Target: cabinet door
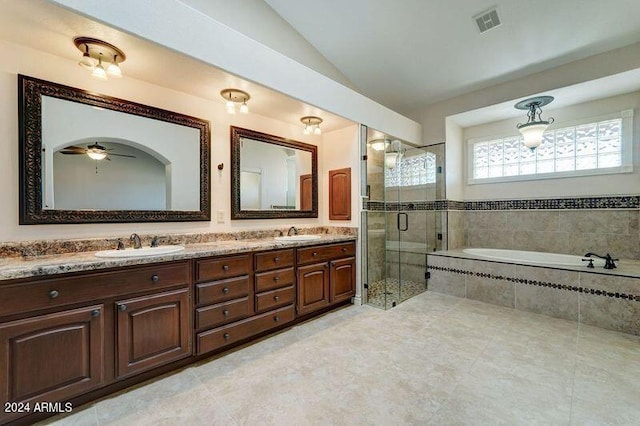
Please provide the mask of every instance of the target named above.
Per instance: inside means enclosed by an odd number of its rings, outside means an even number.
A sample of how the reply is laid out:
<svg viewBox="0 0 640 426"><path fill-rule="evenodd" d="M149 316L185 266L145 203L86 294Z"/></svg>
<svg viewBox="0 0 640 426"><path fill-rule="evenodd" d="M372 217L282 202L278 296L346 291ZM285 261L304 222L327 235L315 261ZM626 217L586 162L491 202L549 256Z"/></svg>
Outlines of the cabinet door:
<svg viewBox="0 0 640 426"><path fill-rule="evenodd" d="M347 258L330 262L330 284L331 302L335 303L349 299L355 294L355 284L356 276L355 257Z"/></svg>
<svg viewBox="0 0 640 426"><path fill-rule="evenodd" d="M330 300L329 295L329 265L326 261L325 263L316 264L300 267L298 269L298 313L302 315L309 313L328 305Z"/></svg>
<svg viewBox="0 0 640 426"><path fill-rule="evenodd" d="M344 168L346 169L332 170L329 171L329 220L351 220L351 168Z"/></svg>
<svg viewBox="0 0 640 426"><path fill-rule="evenodd" d="M0 325L0 375L3 379L1 383L0 398L3 408L5 402L50 402L63 401L101 386L104 379L104 332L103 305L95 305L11 322ZM0 423L10 418L0 409Z"/></svg>
<svg viewBox="0 0 640 426"><path fill-rule="evenodd" d="M191 355L190 340L190 328L189 289L184 289L160 293L116 302L117 320L116 352L117 372L118 377L129 375L153 368Z"/></svg>

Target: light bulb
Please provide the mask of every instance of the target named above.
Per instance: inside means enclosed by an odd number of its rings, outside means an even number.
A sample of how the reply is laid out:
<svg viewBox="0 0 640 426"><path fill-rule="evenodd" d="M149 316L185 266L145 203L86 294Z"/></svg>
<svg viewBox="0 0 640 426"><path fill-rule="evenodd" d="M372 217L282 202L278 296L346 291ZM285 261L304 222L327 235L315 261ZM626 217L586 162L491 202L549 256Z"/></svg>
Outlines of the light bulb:
<svg viewBox="0 0 640 426"><path fill-rule="evenodd" d="M98 65L95 67L92 73L92 76L102 80L107 80L107 75L101 61L101 56L100 56Z"/></svg>
<svg viewBox="0 0 640 426"><path fill-rule="evenodd" d="M96 150L91 149L93 150L87 150L87 154L91 159L96 160L103 160L107 155L104 151Z"/></svg>
<svg viewBox="0 0 640 426"><path fill-rule="evenodd" d="M113 77L117 78L121 78L122 76L122 72L117 62L117 55L114 55L113 62L109 65L107 69L107 73Z"/></svg>
<svg viewBox="0 0 640 426"><path fill-rule="evenodd" d="M376 151L383 151L385 148L385 142L383 141L379 141L371 143L371 148Z"/></svg>
<svg viewBox="0 0 640 426"><path fill-rule="evenodd" d="M226 103L226 108L228 113L230 114L234 114L236 113L235 109L235 105L233 101L232 100L228 100Z"/></svg>
<svg viewBox="0 0 640 426"><path fill-rule="evenodd" d="M246 103L246 99L240 107L240 112L244 114L248 114L249 113L249 109L247 104Z"/></svg>
<svg viewBox="0 0 640 426"><path fill-rule="evenodd" d="M321 133L321 127L320 129L319 125L316 125L313 133L316 135L321 135L322 131Z"/></svg>

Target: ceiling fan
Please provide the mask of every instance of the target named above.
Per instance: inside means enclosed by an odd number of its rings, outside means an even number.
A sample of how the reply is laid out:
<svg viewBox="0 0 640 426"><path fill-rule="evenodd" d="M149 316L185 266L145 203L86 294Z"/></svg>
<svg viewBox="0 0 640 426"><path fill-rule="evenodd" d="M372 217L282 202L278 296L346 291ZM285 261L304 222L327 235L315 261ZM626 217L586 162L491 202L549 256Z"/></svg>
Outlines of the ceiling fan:
<svg viewBox="0 0 640 426"><path fill-rule="evenodd" d="M100 145L97 142L89 145L85 148L78 146L70 146L66 147L60 151L61 154L70 155L75 155L84 154L88 155L92 159L97 160L101 160L105 159L111 162L110 156L114 156L132 158L136 158L135 156L131 155L111 153L111 149L106 148Z"/></svg>

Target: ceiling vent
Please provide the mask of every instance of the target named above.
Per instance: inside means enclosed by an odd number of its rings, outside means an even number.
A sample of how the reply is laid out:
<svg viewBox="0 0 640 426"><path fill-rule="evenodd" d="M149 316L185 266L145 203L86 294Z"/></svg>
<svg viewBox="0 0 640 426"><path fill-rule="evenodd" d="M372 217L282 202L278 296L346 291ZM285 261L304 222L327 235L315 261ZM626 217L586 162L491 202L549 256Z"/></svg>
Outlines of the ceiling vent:
<svg viewBox="0 0 640 426"><path fill-rule="evenodd" d="M499 16L498 18L497 8L494 7L473 17L481 33L485 32L500 25L501 23Z"/></svg>

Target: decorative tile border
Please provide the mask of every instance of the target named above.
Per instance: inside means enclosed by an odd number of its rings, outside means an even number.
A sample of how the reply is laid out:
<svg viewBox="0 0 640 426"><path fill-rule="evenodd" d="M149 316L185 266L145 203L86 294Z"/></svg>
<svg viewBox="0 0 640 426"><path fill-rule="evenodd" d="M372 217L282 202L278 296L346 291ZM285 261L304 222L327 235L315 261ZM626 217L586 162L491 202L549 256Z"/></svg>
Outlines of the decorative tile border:
<svg viewBox="0 0 640 426"><path fill-rule="evenodd" d="M595 289L579 286L574 286L563 284L540 281L513 277L509 277L487 273L478 272L462 269L427 265L427 270L433 270L478 277L524 284L528 285L544 287L593 295L640 302L640 295L636 295L624 293L604 291L606 290Z"/></svg>
<svg viewBox="0 0 640 426"><path fill-rule="evenodd" d="M363 209L370 211L414 211L433 210L437 211L450 210L479 211L518 210L565 210L588 209L640 209L640 195L634 196L590 197L566 198L500 200L468 201L444 200L405 202L363 201Z"/></svg>

